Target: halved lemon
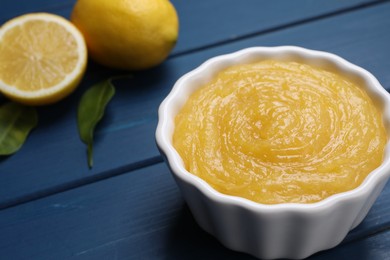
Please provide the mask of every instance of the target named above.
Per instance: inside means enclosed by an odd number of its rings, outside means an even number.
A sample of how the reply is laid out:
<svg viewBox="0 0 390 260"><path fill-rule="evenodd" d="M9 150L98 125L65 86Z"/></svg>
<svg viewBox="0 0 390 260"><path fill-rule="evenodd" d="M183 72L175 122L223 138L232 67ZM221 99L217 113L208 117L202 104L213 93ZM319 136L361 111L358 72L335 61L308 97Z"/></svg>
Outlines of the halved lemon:
<svg viewBox="0 0 390 260"><path fill-rule="evenodd" d="M45 13L34 13L17 17L6 22L0 29L0 91L6 96L13 100L30 105L43 105L56 102L70 94L76 87L79 83L85 71L87 62L87 49L83 36L74 25L64 18L56 15Z"/></svg>

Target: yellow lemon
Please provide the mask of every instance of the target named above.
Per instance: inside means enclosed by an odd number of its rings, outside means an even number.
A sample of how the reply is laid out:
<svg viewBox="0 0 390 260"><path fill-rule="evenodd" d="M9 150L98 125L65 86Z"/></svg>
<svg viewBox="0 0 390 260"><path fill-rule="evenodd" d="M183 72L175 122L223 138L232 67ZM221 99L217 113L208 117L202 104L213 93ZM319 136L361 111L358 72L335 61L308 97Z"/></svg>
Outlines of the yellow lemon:
<svg viewBox="0 0 390 260"><path fill-rule="evenodd" d="M31 105L43 105L53 103L63 98L72 92L80 81L85 71L87 60L87 51L85 42L82 35L74 25L65 19L59 16L45 13L34 13L17 17L5 23L0 29L0 91L9 98L19 102Z"/></svg>
<svg viewBox="0 0 390 260"><path fill-rule="evenodd" d="M149 68L159 64L166 59L176 42L178 35L178 19L174 6L167 0L78 0L75 5L71 16L71 20L79 29L83 34L87 44L90 57L99 63L110 67L129 70L137 70Z"/></svg>

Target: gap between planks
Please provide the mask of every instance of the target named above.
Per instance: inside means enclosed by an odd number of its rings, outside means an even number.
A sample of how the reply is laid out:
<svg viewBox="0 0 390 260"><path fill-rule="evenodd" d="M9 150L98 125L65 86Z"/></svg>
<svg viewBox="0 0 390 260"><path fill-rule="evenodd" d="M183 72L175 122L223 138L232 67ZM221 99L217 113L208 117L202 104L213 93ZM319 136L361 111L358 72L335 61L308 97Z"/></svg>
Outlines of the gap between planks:
<svg viewBox="0 0 390 260"><path fill-rule="evenodd" d="M359 5L344 8L319 15L314 16L283 24L250 33L229 39L218 41L214 43L208 44L198 47L186 50L181 51L170 55L168 59L174 58L198 52L217 47L223 45L247 39L254 37L260 36L279 31L284 30L303 25L309 23L317 21L322 20L336 16L360 10L365 8L372 7L382 4L390 2L390 0L380 0L372 2L366 3L357 4Z"/></svg>
<svg viewBox="0 0 390 260"><path fill-rule="evenodd" d="M59 185L40 191L36 192L3 202L0 203L0 211L41 199L42 198L64 192L81 187L87 185L101 181L137 170L157 164L163 162L163 158L160 156L156 156L151 158L150 158L130 164L119 167L105 171L99 174L95 174L91 176L82 179L69 182Z"/></svg>
<svg viewBox="0 0 390 260"><path fill-rule="evenodd" d="M253 32L229 39L219 41L194 48L177 52L170 55L167 59L170 59L206 50L206 49L218 47L218 46L246 39L271 33L278 31L287 29L306 24L312 22L317 21L352 12L390 2L390 0L375 0L372 2L367 2L358 4L354 6L347 7L325 13L324 14L316 15L307 18L301 19L283 24L268 28ZM41 9L28 11L30 12L45 12L56 11L64 9L69 8L74 5L73 1L72 3L64 3L60 5L56 5L50 6L43 10ZM0 18L0 25L15 16L17 15L15 14L9 18Z"/></svg>

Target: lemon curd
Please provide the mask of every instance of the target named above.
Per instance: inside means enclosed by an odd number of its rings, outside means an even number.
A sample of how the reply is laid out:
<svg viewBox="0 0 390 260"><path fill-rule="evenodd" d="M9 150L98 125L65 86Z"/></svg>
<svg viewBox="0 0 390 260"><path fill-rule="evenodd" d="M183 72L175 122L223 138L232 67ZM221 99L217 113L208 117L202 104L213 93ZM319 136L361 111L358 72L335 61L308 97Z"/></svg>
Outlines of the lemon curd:
<svg viewBox="0 0 390 260"><path fill-rule="evenodd" d="M266 204L291 203L311 203L319 201L333 194L351 190L361 184L367 175L381 164L387 139L380 112L365 92L346 78L331 72L300 63L268 60L256 63L232 66L219 73L216 77L193 93L175 118L175 128L173 136L173 144L183 160L185 166L188 171L204 180L221 193L246 198L253 201Z"/></svg>

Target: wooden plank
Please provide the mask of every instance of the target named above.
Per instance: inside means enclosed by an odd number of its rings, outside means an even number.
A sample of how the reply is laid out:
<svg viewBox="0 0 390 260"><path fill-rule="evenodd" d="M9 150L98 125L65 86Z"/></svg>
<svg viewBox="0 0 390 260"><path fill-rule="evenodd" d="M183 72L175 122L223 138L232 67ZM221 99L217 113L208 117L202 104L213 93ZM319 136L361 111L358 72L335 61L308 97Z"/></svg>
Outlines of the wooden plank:
<svg viewBox="0 0 390 260"><path fill-rule="evenodd" d="M268 1L248 0L243 3L238 4L236 0L219 0L207 1L189 0L185 1L179 0L173 0L171 1L177 10L180 21L180 30L178 43L173 52L175 54L180 53L208 45L212 45L221 42L233 40L244 36L281 27L287 26L291 23L303 22L309 20L336 13L362 7L380 2L376 0L352 0L348 1L328 0L319 0L315 2L308 0L302 0L298 3L294 1L283 0L275 1ZM7 20L19 15L30 12L53 12L69 19L75 0L63 0L59 1L41 0L20 0L16 6L13 0L2 0L0 12L0 24Z"/></svg>
<svg viewBox="0 0 390 260"><path fill-rule="evenodd" d="M33 0L35 1L27 0L19 0L16 2L12 0L2 0L0 4L0 24L4 23L4 22L17 16L22 15L27 13L38 12L48 12L57 14L69 18L71 10L76 0L62 0L58 1L46 0Z"/></svg>
<svg viewBox="0 0 390 260"><path fill-rule="evenodd" d="M177 7L181 24L180 33L184 36L179 38L177 47L174 51L174 54L197 48L222 42L234 40L242 37L286 26L292 23L296 23L318 18L324 15L329 15L340 11L363 6L374 3L376 1L352 1L322 0L314 2L309 0L299 1L290 1L286 0L272 1L247 0L239 4L236 0L201 1L195 0L188 1L172 0L173 4Z"/></svg>
<svg viewBox="0 0 390 260"><path fill-rule="evenodd" d="M138 167L151 159L155 162L159 160L159 154L155 146L154 129L157 122L157 107L170 90L176 79L209 58L216 55L231 52L242 48L259 45L298 45L310 48L329 51L340 55L373 72L386 88L390 88L390 75L388 71L390 64L390 54L387 49L390 44L389 26L390 2L381 5L310 23L220 46L191 54L170 59L163 65L150 71L134 74L134 79L122 80L117 83L118 92L108 109L107 116L98 129L95 150L95 167L91 170L87 169L84 146L80 141L77 134L76 119L76 108L80 96L87 87L103 78L121 73L117 71L109 70L93 63L89 64L88 72L79 89L65 101L52 106L40 109L40 123L38 128L34 131L21 151L13 156L3 159L0 163L0 209L12 205L117 174L123 169L130 170Z"/></svg>
<svg viewBox="0 0 390 260"><path fill-rule="evenodd" d="M226 249L216 240L198 227L183 200L165 164L162 163L112 178L11 208L0 211L0 253L3 259L68 259L72 257L86 259L252 259L246 255ZM313 259L342 259L348 256L370 256L370 259L386 259L389 253L389 232L380 232L390 228L390 202L387 198L390 194L390 185L388 184L364 222L351 233L343 245L316 255Z"/></svg>

